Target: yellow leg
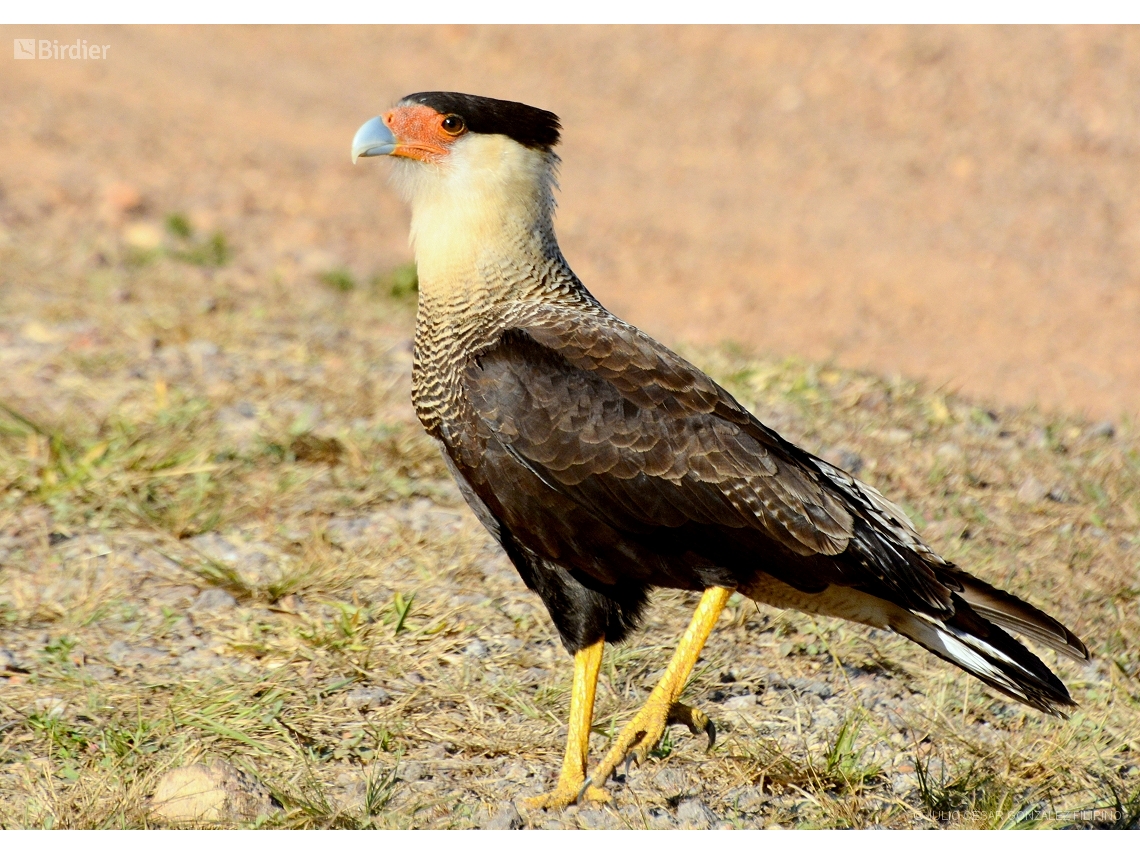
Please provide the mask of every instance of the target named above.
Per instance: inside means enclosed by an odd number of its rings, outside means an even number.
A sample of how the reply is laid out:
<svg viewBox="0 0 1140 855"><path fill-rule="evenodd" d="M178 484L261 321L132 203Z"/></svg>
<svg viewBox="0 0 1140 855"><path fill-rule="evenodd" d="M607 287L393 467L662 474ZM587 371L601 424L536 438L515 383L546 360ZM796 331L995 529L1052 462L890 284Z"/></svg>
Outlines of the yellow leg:
<svg viewBox="0 0 1140 855"><path fill-rule="evenodd" d="M583 793L596 688L605 641L601 640L575 654L566 751L556 788L550 793L524 800L524 806L529 809L563 808L576 802L581 794L584 799L606 801L609 795L597 788L590 788Z"/></svg>
<svg viewBox="0 0 1140 855"><path fill-rule="evenodd" d="M677 702L688 678L710 633L732 593L730 589L715 587L706 590L685 633L679 642L668 668L643 707L623 729L607 754L586 783L591 790L604 785L620 763L632 754L640 763L659 741L669 723L686 723L695 733L704 728L710 735L710 745L715 732L707 718L700 712Z"/></svg>

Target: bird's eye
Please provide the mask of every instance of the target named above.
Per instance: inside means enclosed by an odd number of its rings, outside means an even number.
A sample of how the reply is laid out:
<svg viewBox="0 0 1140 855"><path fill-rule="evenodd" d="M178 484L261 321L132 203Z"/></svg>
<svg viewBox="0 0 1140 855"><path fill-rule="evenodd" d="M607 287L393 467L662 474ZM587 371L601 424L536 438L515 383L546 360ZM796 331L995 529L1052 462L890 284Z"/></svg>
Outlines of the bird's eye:
<svg viewBox="0 0 1140 855"><path fill-rule="evenodd" d="M445 117L441 124L442 129L450 135L457 136L461 134L467 129L463 118L457 115L452 114Z"/></svg>

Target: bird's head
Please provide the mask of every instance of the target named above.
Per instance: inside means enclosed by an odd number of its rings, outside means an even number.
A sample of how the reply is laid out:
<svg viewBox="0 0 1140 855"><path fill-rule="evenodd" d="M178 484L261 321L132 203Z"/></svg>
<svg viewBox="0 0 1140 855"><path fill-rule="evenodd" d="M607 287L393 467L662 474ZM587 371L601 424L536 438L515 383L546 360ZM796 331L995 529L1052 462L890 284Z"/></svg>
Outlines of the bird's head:
<svg viewBox="0 0 1140 855"><path fill-rule="evenodd" d="M395 107L363 124L352 141L352 158L388 155L397 159L397 181L414 203L418 190L435 185L447 185L451 192L461 188L457 185L474 183L482 193L492 189L493 184L505 185L522 180L532 180L542 173L551 173L558 160L552 152L560 137L560 122L555 114L520 103L450 92L425 92L406 96Z"/></svg>
<svg viewBox="0 0 1140 855"><path fill-rule="evenodd" d="M386 155L394 159L394 181L412 207L412 235L422 280L426 269L446 264L449 269L474 262L508 243L518 247L520 234L530 234L540 243L553 240L551 220L557 158L553 150L560 137L559 118L552 113L520 103L450 92L425 92L406 96L393 108L361 125L352 142L352 158Z"/></svg>
<svg viewBox="0 0 1140 855"><path fill-rule="evenodd" d="M526 149L549 154L560 139L560 120L553 113L516 102L449 92L424 92L406 96L395 107L365 123L357 132L352 145L352 158L388 155L445 167L455 154L462 155L473 137L501 136Z"/></svg>

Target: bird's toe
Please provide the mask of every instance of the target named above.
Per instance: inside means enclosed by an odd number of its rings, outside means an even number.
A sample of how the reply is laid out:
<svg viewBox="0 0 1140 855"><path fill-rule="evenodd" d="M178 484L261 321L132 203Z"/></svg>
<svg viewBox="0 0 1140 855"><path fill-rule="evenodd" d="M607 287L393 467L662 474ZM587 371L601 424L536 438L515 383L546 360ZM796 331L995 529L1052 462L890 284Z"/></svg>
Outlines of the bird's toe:
<svg viewBox="0 0 1140 855"><path fill-rule="evenodd" d="M698 709L675 701L671 707L666 721L666 725L680 724L685 725L693 735L705 734L709 740L707 748L711 750L715 743L717 734L716 727L713 721L704 713Z"/></svg>

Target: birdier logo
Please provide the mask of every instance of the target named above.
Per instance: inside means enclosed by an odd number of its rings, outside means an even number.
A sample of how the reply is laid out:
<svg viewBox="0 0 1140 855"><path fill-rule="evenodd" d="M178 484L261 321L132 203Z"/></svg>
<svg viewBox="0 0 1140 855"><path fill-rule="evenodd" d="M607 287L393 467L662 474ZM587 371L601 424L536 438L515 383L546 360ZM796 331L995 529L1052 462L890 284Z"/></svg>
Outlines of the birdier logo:
<svg viewBox="0 0 1140 855"><path fill-rule="evenodd" d="M14 39L14 59L97 60L107 59L110 45L88 44L87 39L76 39L74 43L60 44L58 40L38 39Z"/></svg>

